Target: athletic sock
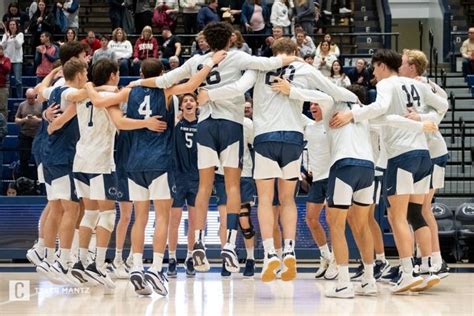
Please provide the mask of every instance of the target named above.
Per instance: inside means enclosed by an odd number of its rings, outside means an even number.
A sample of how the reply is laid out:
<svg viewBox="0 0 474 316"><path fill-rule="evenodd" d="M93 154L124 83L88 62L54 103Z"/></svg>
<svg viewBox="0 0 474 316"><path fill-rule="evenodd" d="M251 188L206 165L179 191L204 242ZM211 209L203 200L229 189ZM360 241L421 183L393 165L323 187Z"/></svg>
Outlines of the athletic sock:
<svg viewBox="0 0 474 316"><path fill-rule="evenodd" d="M320 252L322 257L326 259L330 259L331 257L331 253L329 248L327 244L327 243L319 247Z"/></svg>
<svg viewBox="0 0 474 316"><path fill-rule="evenodd" d="M107 247L97 247L96 250L96 257L95 259L96 265L98 268L102 268L105 263L105 259L106 255Z"/></svg>
<svg viewBox="0 0 474 316"><path fill-rule="evenodd" d="M153 255L152 269L157 272L161 272L162 271L162 267L164 255L163 253L154 252Z"/></svg>
<svg viewBox="0 0 474 316"><path fill-rule="evenodd" d="M374 277L374 265L373 263L369 264L363 263L364 267L364 271L363 278L365 280L372 280Z"/></svg>
<svg viewBox="0 0 474 316"><path fill-rule="evenodd" d="M246 248L247 256L247 260L255 260L254 255L254 247L248 247L250 248Z"/></svg>
<svg viewBox="0 0 474 316"><path fill-rule="evenodd" d="M227 229L227 243L229 243L234 246L235 246L236 242L237 235L238 231L234 229Z"/></svg>
<svg viewBox="0 0 474 316"><path fill-rule="evenodd" d="M438 267L438 268L442 266L442 260L441 253L439 252L433 252L432 255L432 266L434 266Z"/></svg>
<svg viewBox="0 0 474 316"><path fill-rule="evenodd" d="M195 230L195 242L202 243L203 246L204 244L204 230Z"/></svg>
<svg viewBox="0 0 474 316"><path fill-rule="evenodd" d="M402 258L400 259L401 263L401 265L403 273L412 274L413 270L413 265L412 258L410 257L405 257L407 258Z"/></svg>
<svg viewBox="0 0 474 316"><path fill-rule="evenodd" d="M340 283L345 284L350 283L349 269L348 265L338 265L338 283Z"/></svg>
<svg viewBox="0 0 474 316"><path fill-rule="evenodd" d="M380 254L376 254L376 260L384 262L386 261L385 254L386 253L382 253Z"/></svg>
<svg viewBox="0 0 474 316"><path fill-rule="evenodd" d="M279 248L275 250L276 253L279 258L282 259L283 249L281 248ZM273 239L272 240L273 242Z"/></svg>
<svg viewBox="0 0 474 316"><path fill-rule="evenodd" d="M36 245L36 250L43 259L45 255L45 251L44 238L40 238L39 237L38 242Z"/></svg>
<svg viewBox="0 0 474 316"><path fill-rule="evenodd" d="M274 242L273 238L270 238L263 240L263 244L265 255L271 253L275 253Z"/></svg>
<svg viewBox="0 0 474 316"><path fill-rule="evenodd" d="M169 259L173 259L176 260L176 251L168 251L169 257Z"/></svg>
<svg viewBox="0 0 474 316"><path fill-rule="evenodd" d="M430 257L428 256L424 257L422 257L422 262L420 267L420 271L428 271L430 267L429 260L430 262Z"/></svg>
<svg viewBox="0 0 474 316"><path fill-rule="evenodd" d="M138 269L138 270L142 271L144 270L143 265L143 254L141 253L133 253L133 267Z"/></svg>
<svg viewBox="0 0 474 316"><path fill-rule="evenodd" d="M49 264L53 264L56 258L55 253L56 248L46 248L46 260Z"/></svg>
<svg viewBox="0 0 474 316"><path fill-rule="evenodd" d="M122 251L124 250L116 248L114 260L114 263L117 264L121 263L123 260L122 255Z"/></svg>
<svg viewBox="0 0 474 316"><path fill-rule="evenodd" d="M73 255L77 256L78 252L79 244L79 229L75 229L73 238L71 247L72 255Z"/></svg>
<svg viewBox="0 0 474 316"><path fill-rule="evenodd" d="M294 249L295 241L291 239L285 239L284 242L284 253L294 252Z"/></svg>
<svg viewBox="0 0 474 316"><path fill-rule="evenodd" d="M87 264L88 254L88 249L86 248L80 248L79 251L79 259L83 265L85 268Z"/></svg>
<svg viewBox="0 0 474 316"><path fill-rule="evenodd" d="M189 249L187 252L186 260L189 260L187 259L192 258L192 250L190 251Z"/></svg>
<svg viewBox="0 0 474 316"><path fill-rule="evenodd" d="M60 251L61 251L60 256L60 263L64 266L66 266L68 262L69 260L70 262L71 249L61 248Z"/></svg>

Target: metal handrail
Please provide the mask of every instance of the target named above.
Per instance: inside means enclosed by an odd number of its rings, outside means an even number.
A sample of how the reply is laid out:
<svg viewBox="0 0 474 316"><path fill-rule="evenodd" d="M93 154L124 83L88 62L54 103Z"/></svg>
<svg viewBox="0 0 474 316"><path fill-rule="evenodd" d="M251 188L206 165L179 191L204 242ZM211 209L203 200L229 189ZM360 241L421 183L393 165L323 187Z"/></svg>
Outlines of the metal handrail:
<svg viewBox="0 0 474 316"><path fill-rule="evenodd" d="M455 142L455 107L456 99L454 94L451 90L449 97L451 106L451 143L454 144Z"/></svg>

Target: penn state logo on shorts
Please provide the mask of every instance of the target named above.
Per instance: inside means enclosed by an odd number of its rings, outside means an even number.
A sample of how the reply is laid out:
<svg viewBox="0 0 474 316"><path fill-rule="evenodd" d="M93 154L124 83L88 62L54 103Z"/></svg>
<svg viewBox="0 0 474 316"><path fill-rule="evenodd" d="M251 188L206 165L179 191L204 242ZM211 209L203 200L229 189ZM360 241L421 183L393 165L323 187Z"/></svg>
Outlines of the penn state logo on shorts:
<svg viewBox="0 0 474 316"><path fill-rule="evenodd" d="M118 199L122 197L123 197L123 193L122 192L117 189L119 188L114 187L110 187L108 190L109 197L110 196L115 198L119 198Z"/></svg>

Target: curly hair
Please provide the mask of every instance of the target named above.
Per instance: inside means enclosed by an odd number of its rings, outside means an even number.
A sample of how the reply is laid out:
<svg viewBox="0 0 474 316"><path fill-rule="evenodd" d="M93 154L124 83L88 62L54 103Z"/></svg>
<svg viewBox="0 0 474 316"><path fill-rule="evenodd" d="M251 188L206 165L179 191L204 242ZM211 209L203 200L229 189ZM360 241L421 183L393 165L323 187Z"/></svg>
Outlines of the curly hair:
<svg viewBox="0 0 474 316"><path fill-rule="evenodd" d="M227 48L229 41L233 31L234 31L231 25L225 22L217 22L215 23L210 23L204 28L203 33L210 48L214 51L221 50Z"/></svg>

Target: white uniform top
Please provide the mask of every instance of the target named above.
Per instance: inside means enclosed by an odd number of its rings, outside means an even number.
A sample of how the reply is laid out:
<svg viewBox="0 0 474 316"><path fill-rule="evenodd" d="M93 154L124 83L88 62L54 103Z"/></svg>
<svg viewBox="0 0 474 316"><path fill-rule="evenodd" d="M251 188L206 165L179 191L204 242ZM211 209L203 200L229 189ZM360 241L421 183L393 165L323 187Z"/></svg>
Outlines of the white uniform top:
<svg viewBox="0 0 474 316"><path fill-rule="evenodd" d="M387 159L386 150L382 138L383 129L382 126L377 126L372 124L371 126L370 124L371 141L374 157L375 164L376 168L386 169L387 165ZM376 170L375 175L377 176L382 174L382 172Z"/></svg>
<svg viewBox="0 0 474 316"><path fill-rule="evenodd" d="M253 123L251 119L244 117L243 125L244 141L243 162L243 166L242 170L241 177L253 177L253 162L249 147L248 145L253 146L254 133L253 128Z"/></svg>
<svg viewBox="0 0 474 316"><path fill-rule="evenodd" d="M80 134L80 138L76 145L76 153L73 164L73 172L77 172L99 174L108 174L115 171L114 155L114 143L117 130L105 108L98 108L93 106L91 102L87 99L88 102L78 103L76 107L77 109L77 116ZM102 96L108 96L114 94L110 92L98 92Z"/></svg>
<svg viewBox="0 0 474 316"><path fill-rule="evenodd" d="M211 90L239 80L242 76L242 71L247 69L270 70L281 67L282 63L281 58L274 57L270 58L252 56L240 51L230 51L222 62L215 66L210 72L206 80L202 86L211 91ZM244 110L242 104L246 103L242 92L230 99L215 101L200 106L199 122L211 117L215 119L224 119L243 124ZM180 67L161 76L156 79L156 86L160 88L167 88L178 82L195 74L212 58L212 52L205 55L195 55L187 61Z"/></svg>
<svg viewBox="0 0 474 316"><path fill-rule="evenodd" d="M407 107L416 104L425 104L431 106L439 113L447 112L448 104L447 100L435 95L427 85L415 80L409 78L399 77L394 75L380 81L377 85L377 98L373 103L366 107L357 107L352 110L354 122L358 122L379 117L385 115L394 114L402 116L408 113ZM389 159L410 151L423 149L428 150L426 139L422 131L413 131L392 127L385 127L383 134L383 141L386 146L387 158Z"/></svg>
<svg viewBox="0 0 474 316"><path fill-rule="evenodd" d="M305 131L305 138L307 141L307 145L309 165L308 171L312 172L313 182L314 182L328 178L331 161L329 138L324 125L323 121L317 122L308 118L309 117L303 116L306 122Z"/></svg>
<svg viewBox="0 0 474 316"><path fill-rule="evenodd" d="M254 86L254 110L253 115L255 134L256 137L262 134L277 131L294 131L304 134L304 122L301 115L304 102L299 100L291 99L282 94L272 91L271 85L277 76L288 80L296 87L311 89L318 89L329 94L339 100L357 101L357 97L345 89L338 87L313 67L305 63L299 62L294 62L288 66L270 72L256 71L247 71L240 80L224 87L209 91L209 97L211 101L215 101L233 97L233 96L241 94Z"/></svg>

